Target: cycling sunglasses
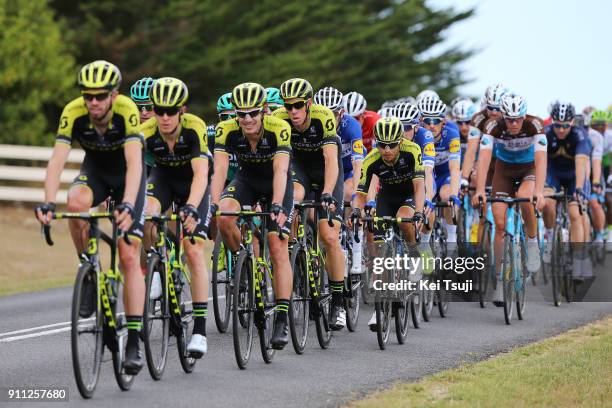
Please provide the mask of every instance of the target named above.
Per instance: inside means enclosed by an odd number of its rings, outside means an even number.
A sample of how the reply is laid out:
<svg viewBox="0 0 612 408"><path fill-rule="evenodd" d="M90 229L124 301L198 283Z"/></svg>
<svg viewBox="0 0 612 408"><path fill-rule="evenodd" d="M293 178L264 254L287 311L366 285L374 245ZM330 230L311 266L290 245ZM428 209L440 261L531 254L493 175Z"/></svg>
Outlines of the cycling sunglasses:
<svg viewBox="0 0 612 408"><path fill-rule="evenodd" d="M500 107L496 107L489 105L487 105L487 110L495 112L501 112L501 111Z"/></svg>
<svg viewBox="0 0 612 408"><path fill-rule="evenodd" d="M506 122L513 123L518 122L524 119L524 117L511 118L509 117L504 117L504 119Z"/></svg>
<svg viewBox="0 0 612 408"><path fill-rule="evenodd" d="M377 142L377 147L383 150L387 148L392 149L396 148L400 143L400 142L385 143L381 142Z"/></svg>
<svg viewBox="0 0 612 408"><path fill-rule="evenodd" d="M554 128L559 129L569 129L571 126L571 124L567 123L554 123L553 126Z"/></svg>
<svg viewBox="0 0 612 408"><path fill-rule="evenodd" d="M427 125L438 125L442 123L443 121L443 119L439 118L423 118L423 123Z"/></svg>
<svg viewBox="0 0 612 408"><path fill-rule="evenodd" d="M291 111L294 109L299 110L305 107L306 105L306 101L297 101L299 102L289 103L284 103L284 106L287 111Z"/></svg>
<svg viewBox="0 0 612 408"><path fill-rule="evenodd" d="M179 111L180 107L166 107L154 106L153 110L154 110L155 114L159 116L163 116L165 114L170 117L176 115Z"/></svg>
<svg viewBox="0 0 612 408"><path fill-rule="evenodd" d="M222 113L218 115L220 120L223 121L235 118L236 116L236 114L230 113Z"/></svg>
<svg viewBox="0 0 612 408"><path fill-rule="evenodd" d="M403 129L405 131L410 131L415 128L415 125L410 123L402 123Z"/></svg>
<svg viewBox="0 0 612 408"><path fill-rule="evenodd" d="M456 121L457 125L459 126L466 125L470 125L471 122L469 120L467 121Z"/></svg>
<svg viewBox="0 0 612 408"><path fill-rule="evenodd" d="M89 93L84 93L82 94L83 98L87 101L97 100L98 101L103 101L107 99L110 95L110 93L106 92L104 93L93 94Z"/></svg>
<svg viewBox="0 0 612 408"><path fill-rule="evenodd" d="M153 111L154 108L152 104L144 104L140 105L137 105L138 109L142 112L149 112Z"/></svg>
<svg viewBox="0 0 612 408"><path fill-rule="evenodd" d="M254 109L256 110L246 111L236 111L237 116L242 119L243 119L248 115L252 118L259 115L262 111L262 109Z"/></svg>

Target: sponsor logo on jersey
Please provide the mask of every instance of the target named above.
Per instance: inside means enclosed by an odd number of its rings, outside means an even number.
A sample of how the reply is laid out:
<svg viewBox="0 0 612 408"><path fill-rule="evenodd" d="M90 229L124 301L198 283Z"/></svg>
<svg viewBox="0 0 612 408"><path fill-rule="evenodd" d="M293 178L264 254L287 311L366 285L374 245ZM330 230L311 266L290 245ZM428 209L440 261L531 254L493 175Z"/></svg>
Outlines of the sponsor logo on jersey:
<svg viewBox="0 0 612 408"><path fill-rule="evenodd" d="M436 154L435 147L433 143L427 143L424 148L423 150L425 154L426 155L431 156L435 156Z"/></svg>
<svg viewBox="0 0 612 408"><path fill-rule="evenodd" d="M450 142L449 149L450 153L456 153L460 151L460 141L456 139L455 139Z"/></svg>
<svg viewBox="0 0 612 408"><path fill-rule="evenodd" d="M353 150L357 152L359 152L363 154L363 145L362 140L357 140L353 142Z"/></svg>

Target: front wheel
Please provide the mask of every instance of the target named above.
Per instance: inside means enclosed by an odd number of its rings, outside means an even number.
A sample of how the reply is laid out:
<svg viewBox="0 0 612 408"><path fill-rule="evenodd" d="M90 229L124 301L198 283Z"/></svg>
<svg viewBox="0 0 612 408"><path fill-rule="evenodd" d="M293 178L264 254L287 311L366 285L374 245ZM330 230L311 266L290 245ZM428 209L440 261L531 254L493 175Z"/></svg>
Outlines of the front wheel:
<svg viewBox="0 0 612 408"><path fill-rule="evenodd" d="M382 299L375 301L376 327L376 331L378 343L381 350L385 350L389 335L390 330L390 326L392 303L389 299L383 297Z"/></svg>
<svg viewBox="0 0 612 408"><path fill-rule="evenodd" d="M232 332L236 362L241 369L245 369L249 360L252 346L255 302L255 297L253 279L253 267L251 259L246 251L241 251L238 256L234 278L234 285L232 297Z"/></svg>
<svg viewBox="0 0 612 408"><path fill-rule="evenodd" d="M421 325L423 318L422 310L423 308L423 300L424 290L417 290L410 298L410 309L413 326L418 329Z"/></svg>
<svg viewBox="0 0 612 408"><path fill-rule="evenodd" d="M330 289L324 264L320 264L319 276L314 278L317 296L318 297L313 297L315 316L315 327L319 344L322 349L328 349L331 339L331 329L329 325L331 298Z"/></svg>
<svg viewBox="0 0 612 408"><path fill-rule="evenodd" d="M194 321L193 310L193 302L190 283L190 277L187 270L182 270L175 270L174 277L174 282L178 299L180 310L180 324L179 336L177 338L177 347L179 356L179 360L182 368L185 373L191 373L195 366L197 360L186 350L189 343L193 332Z"/></svg>
<svg viewBox="0 0 612 408"><path fill-rule="evenodd" d="M395 310L395 326L396 336L399 344L404 344L407 336L410 317L411 313L410 314L409 305L411 304L411 300L409 298L407 301L397 302L392 303Z"/></svg>
<svg viewBox="0 0 612 408"><path fill-rule="evenodd" d="M113 313L115 317L116 327L116 334L115 332L117 348L112 351L113 370L117 384L122 391L127 391L130 389L136 375L127 374L123 368L123 363L125 359L125 352L127 344L127 337L128 333L127 324L123 302L124 295L123 290L124 290L122 282L118 281L115 281L112 289L111 289L114 293L115 301L113 309Z"/></svg>
<svg viewBox="0 0 612 408"><path fill-rule="evenodd" d="M346 279L346 284L344 302L347 320L346 320L348 331L353 332L356 330L359 316L361 297L362 292L360 287L362 286L361 275L355 274L350 274Z"/></svg>
<svg viewBox="0 0 612 408"><path fill-rule="evenodd" d="M230 254L226 251L220 232L215 241L212 256L212 277L211 282L214 314L216 327L220 333L225 333L228 329L231 310L231 295L232 291L231 286L231 265Z"/></svg>
<svg viewBox="0 0 612 408"><path fill-rule="evenodd" d="M146 289L145 296L145 304L143 316L143 337L148 370L151 376L155 380L159 380L163 374L166 364L169 339L170 314L166 287L165 268L158 253L153 253L148 257L147 264ZM158 273L162 286L162 294L157 300L150 297L154 273Z"/></svg>
<svg viewBox="0 0 612 408"><path fill-rule="evenodd" d="M514 253L513 248L514 247L512 239L509 235L506 235L504 239L504 250L501 264L503 276L503 302L504 316L506 324L510 326L513 313L513 305L515 289L515 283L513 265L513 260L512 258Z"/></svg>
<svg viewBox="0 0 612 408"><path fill-rule="evenodd" d="M307 256L303 248L300 244L296 244L292 250L290 259L292 271L294 275L293 284L293 293L290 301L289 314L289 325L292 343L294 350L297 354L302 354L305 348L308 334L310 306L309 295L309 286Z"/></svg>

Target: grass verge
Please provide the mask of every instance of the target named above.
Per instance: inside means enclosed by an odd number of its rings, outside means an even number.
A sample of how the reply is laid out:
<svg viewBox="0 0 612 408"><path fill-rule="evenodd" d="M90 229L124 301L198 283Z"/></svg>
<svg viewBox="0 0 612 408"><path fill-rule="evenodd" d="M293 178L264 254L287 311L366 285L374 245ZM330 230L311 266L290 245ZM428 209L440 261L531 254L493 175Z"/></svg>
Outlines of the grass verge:
<svg viewBox="0 0 612 408"><path fill-rule="evenodd" d="M602 320L527 346L521 347L482 362L464 365L426 378L416 383L395 385L389 390L377 392L361 400L347 404L351 408L376 407L494 407L498 408L507 407L612 407L612 316Z"/></svg>

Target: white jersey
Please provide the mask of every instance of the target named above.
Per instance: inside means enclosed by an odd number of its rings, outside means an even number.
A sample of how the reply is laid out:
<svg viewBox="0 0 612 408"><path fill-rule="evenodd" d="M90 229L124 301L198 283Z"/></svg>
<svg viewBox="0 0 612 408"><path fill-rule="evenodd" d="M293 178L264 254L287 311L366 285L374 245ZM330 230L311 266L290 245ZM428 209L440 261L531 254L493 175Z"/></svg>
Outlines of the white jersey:
<svg viewBox="0 0 612 408"><path fill-rule="evenodd" d="M604 141L603 146L603 154L605 154L612 153L612 129L607 128L603 136Z"/></svg>
<svg viewBox="0 0 612 408"><path fill-rule="evenodd" d="M604 140L603 135L594 129L590 128L588 130L588 134L592 146L591 157L592 160L602 159L604 147Z"/></svg>

